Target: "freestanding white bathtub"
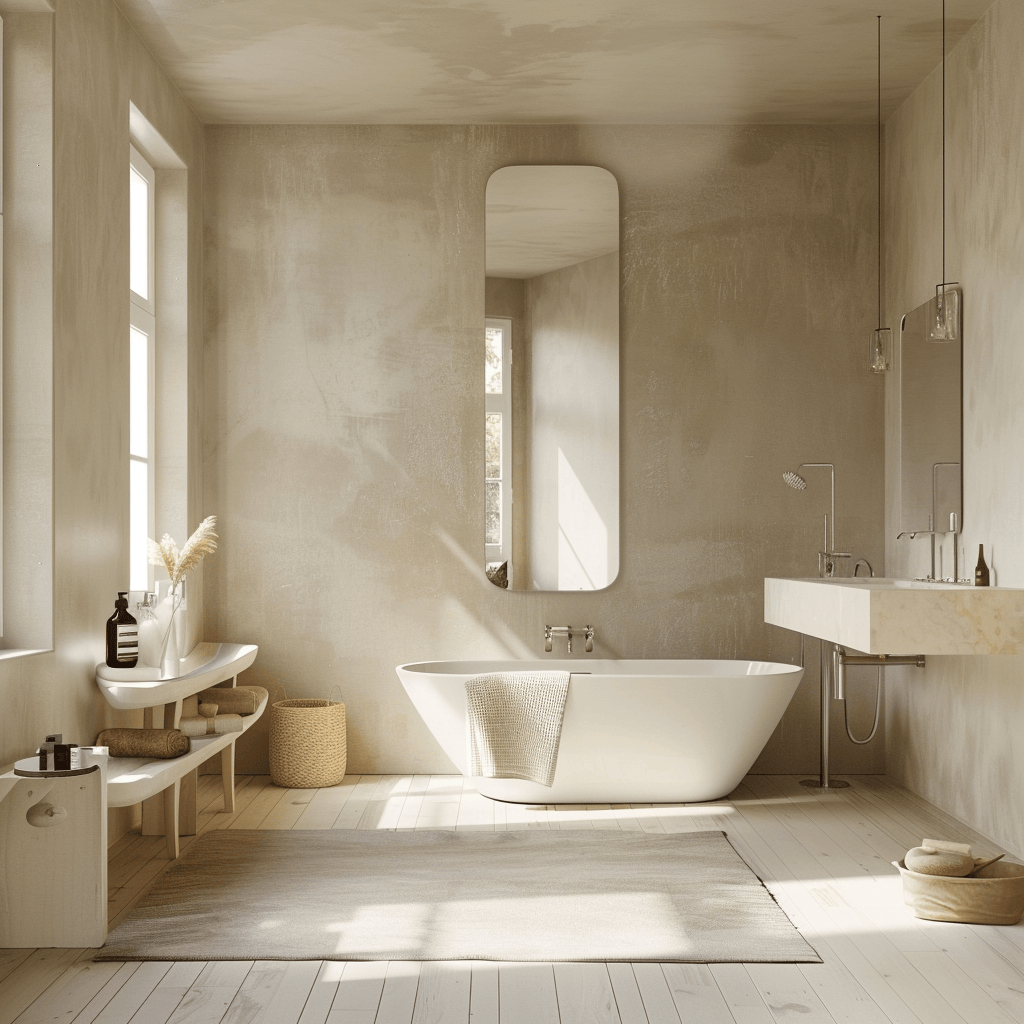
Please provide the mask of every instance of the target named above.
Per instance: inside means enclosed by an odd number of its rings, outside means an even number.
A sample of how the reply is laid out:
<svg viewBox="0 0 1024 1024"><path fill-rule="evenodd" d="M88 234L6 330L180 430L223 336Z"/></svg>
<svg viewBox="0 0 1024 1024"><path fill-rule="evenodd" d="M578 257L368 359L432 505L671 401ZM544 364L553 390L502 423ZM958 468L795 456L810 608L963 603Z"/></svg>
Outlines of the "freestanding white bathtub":
<svg viewBox="0 0 1024 1024"><path fill-rule="evenodd" d="M442 748L462 773L467 774L465 681L477 675L510 671L570 671L571 675L553 786L515 779L477 779L479 791L492 799L523 803L637 803L709 801L731 793L755 761L785 712L804 671L798 666L777 663L712 660L571 660L415 663L398 666L396 670L415 707Z"/></svg>

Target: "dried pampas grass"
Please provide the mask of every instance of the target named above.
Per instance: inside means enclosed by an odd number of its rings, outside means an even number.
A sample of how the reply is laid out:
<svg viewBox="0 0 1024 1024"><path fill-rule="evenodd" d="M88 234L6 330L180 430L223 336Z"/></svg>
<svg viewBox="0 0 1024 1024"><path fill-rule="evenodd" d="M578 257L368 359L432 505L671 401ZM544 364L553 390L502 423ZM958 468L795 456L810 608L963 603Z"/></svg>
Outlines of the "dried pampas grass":
<svg viewBox="0 0 1024 1024"><path fill-rule="evenodd" d="M200 525L180 550L169 535L165 534L159 543L149 539L149 560L151 564L164 566L170 580L172 593L176 589L186 574L199 565L205 555L214 552L217 546L216 516L208 516Z"/></svg>

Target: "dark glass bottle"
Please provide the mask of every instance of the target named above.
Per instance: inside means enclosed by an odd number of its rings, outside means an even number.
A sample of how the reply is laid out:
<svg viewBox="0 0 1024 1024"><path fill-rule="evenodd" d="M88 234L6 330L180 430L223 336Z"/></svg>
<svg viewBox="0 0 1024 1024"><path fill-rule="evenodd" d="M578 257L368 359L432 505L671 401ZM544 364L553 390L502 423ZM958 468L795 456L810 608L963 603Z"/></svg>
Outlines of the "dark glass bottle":
<svg viewBox="0 0 1024 1024"><path fill-rule="evenodd" d="M990 586L990 576L989 569L985 561L983 551L983 545L979 545L979 551L978 562L975 571L974 586Z"/></svg>
<svg viewBox="0 0 1024 1024"><path fill-rule="evenodd" d="M138 659L138 625L136 620L128 611L127 593L120 591L113 615L107 620L106 631L106 665L115 668L130 668L136 666Z"/></svg>

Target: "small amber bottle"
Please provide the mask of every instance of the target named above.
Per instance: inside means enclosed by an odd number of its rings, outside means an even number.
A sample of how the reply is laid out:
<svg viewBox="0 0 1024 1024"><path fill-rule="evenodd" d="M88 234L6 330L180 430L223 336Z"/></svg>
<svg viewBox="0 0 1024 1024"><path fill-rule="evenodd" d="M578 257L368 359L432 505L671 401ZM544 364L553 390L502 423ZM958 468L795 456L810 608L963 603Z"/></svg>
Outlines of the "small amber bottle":
<svg viewBox="0 0 1024 1024"><path fill-rule="evenodd" d="M106 665L115 668L131 668L136 666L138 658L138 627L136 619L128 612L127 592L119 592L113 615L107 620L106 631Z"/></svg>
<svg viewBox="0 0 1024 1024"><path fill-rule="evenodd" d="M979 544L979 551L978 562L975 571L974 586L990 586L990 578L989 569L985 561L983 551L983 545Z"/></svg>

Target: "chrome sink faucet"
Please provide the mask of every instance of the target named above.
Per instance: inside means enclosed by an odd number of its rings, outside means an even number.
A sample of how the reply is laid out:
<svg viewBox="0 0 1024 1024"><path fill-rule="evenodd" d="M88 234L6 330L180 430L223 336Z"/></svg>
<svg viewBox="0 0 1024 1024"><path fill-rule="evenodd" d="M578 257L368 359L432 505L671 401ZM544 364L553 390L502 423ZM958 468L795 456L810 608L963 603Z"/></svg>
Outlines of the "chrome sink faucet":
<svg viewBox="0 0 1024 1024"><path fill-rule="evenodd" d="M553 636L565 636L567 639L567 654L572 654L572 643L573 635L571 626L557 626L545 625L545 652L552 652Z"/></svg>
<svg viewBox="0 0 1024 1024"><path fill-rule="evenodd" d="M572 655L573 626L556 626L546 625L544 634L545 640L545 652L551 652L554 636L565 636L567 640L567 654ZM587 653L593 652L593 644L595 633L594 629L590 624L584 627L585 649Z"/></svg>

